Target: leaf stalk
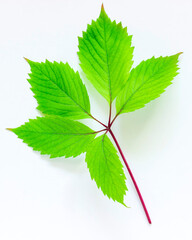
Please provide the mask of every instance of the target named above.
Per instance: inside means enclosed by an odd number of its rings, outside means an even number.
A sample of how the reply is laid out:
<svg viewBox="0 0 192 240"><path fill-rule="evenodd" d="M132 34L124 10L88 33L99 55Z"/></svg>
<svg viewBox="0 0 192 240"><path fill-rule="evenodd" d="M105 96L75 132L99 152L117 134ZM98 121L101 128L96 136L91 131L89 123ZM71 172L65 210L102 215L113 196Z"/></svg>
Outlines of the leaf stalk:
<svg viewBox="0 0 192 240"><path fill-rule="evenodd" d="M97 119L93 116L90 114L88 114L91 118L99 123L106 128L107 128L107 125L104 124Z"/></svg>
<svg viewBox="0 0 192 240"><path fill-rule="evenodd" d="M150 224L152 223L147 209L144 201L138 186L131 170L128 164L122 151L118 142L111 129L108 130L112 137L115 143L122 158L128 171L134 185L140 200L144 210L146 216L149 223Z"/></svg>

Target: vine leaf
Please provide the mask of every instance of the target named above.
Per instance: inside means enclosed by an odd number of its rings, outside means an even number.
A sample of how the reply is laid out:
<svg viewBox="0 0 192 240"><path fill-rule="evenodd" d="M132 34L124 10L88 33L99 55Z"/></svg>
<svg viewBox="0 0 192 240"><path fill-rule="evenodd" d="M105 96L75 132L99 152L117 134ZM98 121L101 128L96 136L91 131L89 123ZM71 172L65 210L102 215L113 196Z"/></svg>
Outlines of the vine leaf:
<svg viewBox="0 0 192 240"><path fill-rule="evenodd" d="M86 32L83 32L83 37L79 37L79 50L78 55L80 60L80 64L82 69L88 78L100 94L111 104L112 102L124 86L128 78L130 69L132 65L133 48L131 45L132 36L128 36L127 32L127 28L123 28L121 23L116 24L115 20L112 22L106 13L102 6L101 11L99 18L95 21L92 21L91 25L88 25Z"/></svg>
<svg viewBox="0 0 192 240"><path fill-rule="evenodd" d="M178 74L177 70L179 69L177 63L178 65L178 58L181 53L180 53L167 57L152 58L142 62L135 68L133 68L131 72L127 82L124 88L120 93L117 98L116 103L116 107L117 115L123 113L130 112L134 111L143 107L152 100L153 100L161 95L164 92L166 87L167 87L171 84L174 77Z"/></svg>
<svg viewBox="0 0 192 240"><path fill-rule="evenodd" d="M78 72L75 73L68 63L65 64L61 62L59 63L56 62L52 63L47 60L43 63L34 62L30 60L26 59L29 64L31 68L31 74L29 74L30 78L28 80L32 87L31 89L35 95L35 97L39 105L37 108L43 113L51 115L56 115L72 119L81 119L90 117L90 106L89 97L86 89L80 77Z"/></svg>
<svg viewBox="0 0 192 240"><path fill-rule="evenodd" d="M13 129L8 129L13 132L26 143L35 150L41 152L41 154L48 154L52 158L64 156L67 157L75 157L79 155L87 150L87 145L94 139L95 135L94 131L89 128L83 124L72 120L64 119L62 117L54 116L48 116L44 117L37 117L37 119L33 119L21 126L17 128Z"/></svg>
<svg viewBox="0 0 192 240"><path fill-rule="evenodd" d="M127 190L125 182L126 178L124 173L122 164L114 146L106 134L110 134L121 156L135 187L149 223L151 223L150 217L136 181L117 140L112 130L112 125L114 121L120 114L134 111L143 107L152 100L160 96L171 83L173 79L178 73L178 58L180 53L167 57L152 58L142 62L137 66L131 70L133 62L133 48L131 45L132 36L127 34L127 28L123 28L121 23L112 22L102 6L100 14L97 20L88 25L87 29L79 39L79 50L78 54L81 66L88 79L102 96L109 102L109 112L108 125L106 125L93 116L90 111L90 103L88 94L86 88L81 79L79 73L74 71L67 63L50 62L47 60L43 63L34 62L30 60L26 59L31 68L30 79L28 79L35 97L38 103L38 108L45 116L34 119L17 128L9 129L31 147L42 154L48 154L52 158L64 156L67 157L75 157L86 151L86 162L92 179L94 179L98 187L110 198L126 206L123 200ZM96 132L77 120L81 120L87 118L91 118L101 124L105 128ZM111 118L113 107L112 102L116 98L116 114L111 122ZM105 132L104 134L96 138L96 133Z"/></svg>
<svg viewBox="0 0 192 240"><path fill-rule="evenodd" d="M126 177L124 173L122 164L118 156L115 148L109 139L107 135L101 135L93 140L90 144L87 150L85 161L87 162L87 166L89 170L92 179L94 179L98 187L102 190L104 194L116 201L125 205L124 202L124 195L126 194L127 188L125 182Z"/></svg>

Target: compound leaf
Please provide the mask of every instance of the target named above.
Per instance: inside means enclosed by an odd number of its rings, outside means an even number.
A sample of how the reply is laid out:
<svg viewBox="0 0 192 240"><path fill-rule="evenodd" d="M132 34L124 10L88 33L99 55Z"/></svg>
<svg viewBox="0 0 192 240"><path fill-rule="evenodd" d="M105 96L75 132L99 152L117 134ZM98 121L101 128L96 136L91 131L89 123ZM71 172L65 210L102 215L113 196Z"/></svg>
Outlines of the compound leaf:
<svg viewBox="0 0 192 240"><path fill-rule="evenodd" d="M98 187L102 190L104 194L116 201L120 203L124 204L124 195L126 194L127 188L125 182L126 177L125 177L122 164L118 157L117 152L115 148L107 136L108 135L102 135L93 140L90 144L87 150L85 162L86 160L87 165L90 172L91 178L94 179Z"/></svg>
<svg viewBox="0 0 192 240"><path fill-rule="evenodd" d="M52 63L47 60L43 63L34 62L26 59L30 65L31 69L30 79L28 80L32 87L31 89L35 95L35 97L39 105L37 109L46 114L52 115L56 115L72 119L78 119L89 118L90 110L90 104L88 95L85 87L80 77L78 72L74 72L74 70L70 67L68 63L65 64L61 62L59 63L56 62Z"/></svg>
<svg viewBox="0 0 192 240"><path fill-rule="evenodd" d="M94 139L95 135L94 131L88 127L81 123L56 116L47 116L45 117L37 117L37 119L30 120L23 125L19 127L14 129L9 129L12 131L20 138L23 139L23 142L26 143L35 150L41 152L41 154L48 154L52 158L64 156L67 157L75 157L86 151L88 144Z"/></svg>
<svg viewBox="0 0 192 240"><path fill-rule="evenodd" d="M177 64L178 62L178 58L181 53L179 53L174 55L165 57L154 58L154 57L145 61L142 61L137 67L132 70L128 79L127 83L122 91L121 91L116 100L116 107L117 115L123 113L130 112L134 111L143 107L152 100L153 100L161 95L164 92L166 87L167 87L171 84L174 77L178 74L177 70L179 69Z"/></svg>
<svg viewBox="0 0 192 240"><path fill-rule="evenodd" d="M112 22L106 13L102 6L101 12L99 17L96 21L92 21L92 24L87 26L87 31L83 33L83 38L79 37L79 50L78 54L82 68L87 77L91 82L100 94L110 103L114 100L127 81L132 64L133 48L131 45L132 36L128 36L127 32L127 28L123 28L121 23L118 24L114 21Z"/></svg>
<svg viewBox="0 0 192 240"><path fill-rule="evenodd" d="M151 222L149 215L132 173L129 168L111 128L113 122L119 114L134 111L143 107L152 100L160 96L171 83L173 79L178 73L178 58L180 53L167 57L152 58L142 62L136 67L131 70L132 65L133 49L131 45L132 36L127 34L127 28L123 28L121 23L112 22L102 6L99 18L88 25L87 29L79 39L79 50L78 54L81 66L88 79L102 96L107 100L110 106L108 125L104 124L90 114L90 106L89 97L86 88L81 79L79 73L74 71L68 64L54 62L52 63L47 60L43 63L34 62L26 59L31 68L30 78L28 80L32 87L31 88L38 103L38 108L45 116L34 119L17 128L11 129L18 137L35 150L48 155L52 158L65 156L66 157L75 157L86 151L86 161L91 177L104 194L116 201L124 205L124 199L127 189L125 182L126 178L124 173L122 164L115 148L106 134L110 133L126 165L135 186L148 220L150 224ZM84 124L73 120L85 119L85 118L92 118L101 124L105 128L95 132ZM111 123L112 103L116 98L116 115ZM95 138L96 134L105 131L104 135Z"/></svg>

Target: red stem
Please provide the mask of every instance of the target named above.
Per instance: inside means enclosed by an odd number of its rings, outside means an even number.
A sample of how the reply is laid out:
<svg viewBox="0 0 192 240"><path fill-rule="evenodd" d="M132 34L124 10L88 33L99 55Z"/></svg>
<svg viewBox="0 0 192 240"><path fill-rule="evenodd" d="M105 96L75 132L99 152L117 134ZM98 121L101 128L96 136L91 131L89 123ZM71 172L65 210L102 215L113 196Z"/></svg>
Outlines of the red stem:
<svg viewBox="0 0 192 240"><path fill-rule="evenodd" d="M90 117L99 123L106 128L107 128L107 126L94 117L90 114L88 114Z"/></svg>
<svg viewBox="0 0 192 240"><path fill-rule="evenodd" d="M111 116L112 104L110 102L110 108L109 115L108 126L110 129L111 121Z"/></svg>
<svg viewBox="0 0 192 240"><path fill-rule="evenodd" d="M106 131L106 129L101 129L103 130L96 131L91 133L91 134L95 134L99 133L103 131Z"/></svg>
<svg viewBox="0 0 192 240"><path fill-rule="evenodd" d="M126 166L132 180L137 192L139 197L145 213L149 223L150 224L152 223L148 212L142 196L139 189L134 177L131 170L129 166L121 149L116 138L111 130L112 129L107 130L109 131L116 145L123 160Z"/></svg>
<svg viewBox="0 0 192 240"><path fill-rule="evenodd" d="M117 117L118 117L119 113L118 113L111 122L110 126L110 128Z"/></svg>
<svg viewBox="0 0 192 240"><path fill-rule="evenodd" d="M119 114L116 115L112 121L111 120L111 105L110 103L110 108L109 117L108 126L107 126L94 117L90 114L87 114L91 117L96 121L102 125L106 128L96 132L94 133L100 133L98 132L106 131L105 134L109 131L116 145L123 160L125 164L131 178L135 187L140 200L142 205L148 221L150 225L152 223L147 209L142 196L135 179L129 166L121 149L118 142L111 129L111 127L113 123Z"/></svg>

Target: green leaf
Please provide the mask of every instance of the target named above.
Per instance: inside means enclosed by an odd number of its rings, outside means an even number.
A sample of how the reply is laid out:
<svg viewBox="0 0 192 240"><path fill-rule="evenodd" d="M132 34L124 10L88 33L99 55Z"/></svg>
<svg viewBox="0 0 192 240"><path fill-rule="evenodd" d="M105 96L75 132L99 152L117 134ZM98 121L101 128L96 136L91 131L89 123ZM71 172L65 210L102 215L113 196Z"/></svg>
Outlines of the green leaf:
<svg viewBox="0 0 192 240"><path fill-rule="evenodd" d="M23 142L26 143L35 150L41 152L41 154L48 154L52 158L64 156L67 157L75 157L86 151L89 143L94 139L95 135L94 131L89 128L81 123L56 116L47 116L45 117L37 117L37 119L33 119L21 126L15 129L11 129L19 138L23 139Z"/></svg>
<svg viewBox="0 0 192 240"><path fill-rule="evenodd" d="M135 68L131 72L126 85L122 91L121 91L116 100L116 107L117 115L123 113L130 112L134 111L143 107L152 100L153 100L161 95L164 92L166 87L167 87L171 84L174 77L178 74L177 70L179 69L177 64L178 62L178 58L181 53L167 57L152 58L142 62Z"/></svg>
<svg viewBox="0 0 192 240"><path fill-rule="evenodd" d="M126 194L127 188L125 182L126 177L125 177L122 164L118 157L117 152L115 148L107 136L108 135L102 135L93 140L93 141L90 145L87 150L85 162L86 160L87 165L90 172L91 178L94 179L98 187L102 190L104 194L116 201L124 205L124 195Z"/></svg>
<svg viewBox="0 0 192 240"><path fill-rule="evenodd" d="M31 88L38 103L38 109L45 114L45 117L34 119L15 129L7 129L12 131L21 139L35 150L48 155L52 158L64 156L67 157L75 157L86 151L86 162L92 179L94 179L98 187L110 198L124 205L124 197L127 191L126 180L122 164L115 148L106 134L110 133L116 145L130 175L135 187L149 223L151 224L151 220L142 196L133 175L118 143L111 129L112 124L120 113L131 112L143 107L152 100L160 96L178 73L178 58L181 53L168 57L152 58L146 61L141 62L138 66L131 70L133 62L133 47L131 46L132 36L127 34L127 28L123 28L121 23L112 22L106 13L102 5L100 15L98 19L87 26L87 29L79 39L79 50L78 54L81 67L88 79L102 96L107 100L110 106L109 111L108 125L106 125L90 114L90 106L89 97L86 89L80 77L79 73L74 71L68 64L53 62L38 63L26 59L31 68L31 72L29 82L33 88ZM74 120L84 119L85 118L92 118L105 128L95 132L83 124ZM111 122L111 113L113 113L113 106L112 102L116 99L116 108L117 114ZM95 139L97 133L105 131L104 135L100 136Z"/></svg>
<svg viewBox="0 0 192 240"><path fill-rule="evenodd" d="M100 94L110 103L114 100L127 81L132 64L133 47L131 45L132 36L128 36L127 32L127 28L123 28L121 23L116 24L115 20L112 22L102 7L101 12L99 17L96 21L92 21L92 24L87 26L87 31L83 32L83 36L81 39L79 36L79 50L78 54L81 64L80 64L83 70L87 77L91 82Z"/></svg>
<svg viewBox="0 0 192 240"><path fill-rule="evenodd" d="M78 72L75 73L68 63L65 64L61 62L59 63L56 62L52 63L47 60L43 63L34 62L26 59L29 64L31 68L31 72L29 82L31 84L32 88L31 88L39 105L37 109L46 114L52 115L56 115L72 119L78 119L89 118L90 110L90 104L88 95L85 87L80 77Z"/></svg>

